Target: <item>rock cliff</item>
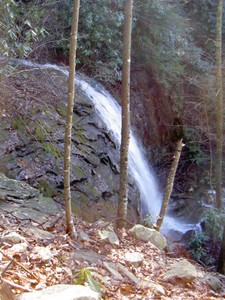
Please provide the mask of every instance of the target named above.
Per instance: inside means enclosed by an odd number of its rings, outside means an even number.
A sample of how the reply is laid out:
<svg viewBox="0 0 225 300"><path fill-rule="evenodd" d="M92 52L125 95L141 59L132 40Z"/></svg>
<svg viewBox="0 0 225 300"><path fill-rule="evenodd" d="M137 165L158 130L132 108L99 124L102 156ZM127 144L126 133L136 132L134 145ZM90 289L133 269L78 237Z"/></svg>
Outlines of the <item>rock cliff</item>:
<svg viewBox="0 0 225 300"><path fill-rule="evenodd" d="M5 65L1 83L1 97L0 152L0 171L12 178L24 181L41 190L45 196L53 197L58 201L62 201L63 181L63 154L67 91L67 77L57 70L36 68L25 66L17 66ZM119 148L93 106L81 90L76 86L76 92L74 109L72 139L71 181L73 208L77 214L83 216L91 222L101 217L114 218L117 204L119 180ZM131 177L129 194L130 220L135 220L137 216L139 193Z"/></svg>

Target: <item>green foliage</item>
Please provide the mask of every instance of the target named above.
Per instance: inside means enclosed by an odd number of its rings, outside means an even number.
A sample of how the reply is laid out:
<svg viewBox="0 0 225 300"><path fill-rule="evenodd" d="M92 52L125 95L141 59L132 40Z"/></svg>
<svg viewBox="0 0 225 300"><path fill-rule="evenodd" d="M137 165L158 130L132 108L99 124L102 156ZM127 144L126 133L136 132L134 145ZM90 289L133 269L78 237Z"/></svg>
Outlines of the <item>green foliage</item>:
<svg viewBox="0 0 225 300"><path fill-rule="evenodd" d="M105 0L99 0L94 2L89 0L81 7L80 16L80 26L82 30L80 32L79 39L78 54L80 50L80 54L86 57L86 59L90 59L92 62L96 60L105 63L109 61L116 65L121 65L121 59L120 55L122 35L121 33L124 19L123 14L123 9L122 5L123 1Z"/></svg>
<svg viewBox="0 0 225 300"><path fill-rule="evenodd" d="M193 142L190 141L185 144L188 155L188 160L197 164L198 165L204 163L209 160L209 156L204 152L202 151L200 142L199 141Z"/></svg>
<svg viewBox="0 0 225 300"><path fill-rule="evenodd" d="M151 1L144 1L137 6L135 11L136 21L133 33L134 38L133 47L140 51L135 51L135 60L141 63L148 63L154 71L157 81L162 83L168 90L175 82L180 83L185 70L185 64L186 56L193 46L191 39L191 31L190 26L185 18L182 17L179 10L179 5L175 6L170 5L162 1L155 0Z"/></svg>
<svg viewBox="0 0 225 300"><path fill-rule="evenodd" d="M198 233L190 239L189 244L189 250L191 254L194 259L207 265L213 265L218 251L217 250L222 239L223 229L224 228L225 216L224 212L220 212L215 209L211 208L207 210L203 215L204 221L203 232Z"/></svg>
<svg viewBox="0 0 225 300"><path fill-rule="evenodd" d="M205 261L208 256L208 254L206 248L206 244L209 240L209 237L203 233L199 233L190 239L189 246L190 252L194 260L201 262L205 262Z"/></svg>
<svg viewBox="0 0 225 300"><path fill-rule="evenodd" d="M2 0L0 4L0 12L1 16L0 29L1 33L0 46L0 51L1 55L8 56L18 56L24 58L28 56L32 52L40 37L44 37L47 33L43 26L43 12L41 8L35 3L25 4L21 1L6 0Z"/></svg>
<svg viewBox="0 0 225 300"><path fill-rule="evenodd" d="M190 61L198 61L201 54L197 52L201 51L191 44L190 27L184 18L179 13L179 6L177 5L178 9L174 6L169 5L160 0L154 0L152 1L144 1L140 3L135 3L133 25L134 23L132 49L133 47L133 60L139 63L149 64L154 71L157 79L160 82L167 88L171 87L175 80L180 83L185 67L184 61L187 50L191 56ZM110 81L113 79L120 79L121 58L123 23L124 19L123 10L123 1L103 0L94 1L86 0L85 5L81 5L80 12L78 44L78 63L94 67L96 76L100 79ZM68 51L68 42L70 34L70 27L72 11L71 0L67 2L61 2L56 5L53 15L54 26L48 29L58 42L54 47L65 53ZM60 32L61 36L54 36ZM59 31L59 26L64 29ZM193 49L197 50L193 55Z"/></svg>
<svg viewBox="0 0 225 300"><path fill-rule="evenodd" d="M217 7L218 1L210 0L200 0L198 1L192 0L188 1L183 1L184 10L187 16L191 19L194 24L196 29L194 33L199 44L206 50L213 53L215 48L214 44L216 29L216 25ZM225 19L223 16L223 36L225 33ZM223 3L223 11L225 14L225 3Z"/></svg>
<svg viewBox="0 0 225 300"><path fill-rule="evenodd" d="M202 144L199 140L198 136L196 136L196 132L195 128L185 128L184 133L185 149L185 153L189 162L192 162L197 164L198 165L205 163L209 161L209 154L203 150L205 149L202 148Z"/></svg>
<svg viewBox="0 0 225 300"><path fill-rule="evenodd" d="M79 26L78 31L77 62L78 66L87 66L91 71L96 70L95 74L99 79L113 81L119 78L120 74L118 71L122 62L121 57L122 37L123 15L123 1L121 0L115 2L114 0L97 0L93 2L92 0L87 0L84 5L80 6ZM57 3L49 1L44 1L43 7L44 5L47 16L51 12L51 17L46 24L46 30L50 33L46 37L45 41L49 49L52 48L56 54L62 54L67 56L69 52L70 34L70 30L72 14L72 0L66 1L58 1ZM102 69L102 73L98 71Z"/></svg>
<svg viewBox="0 0 225 300"><path fill-rule="evenodd" d="M205 224L205 231L213 240L217 242L221 242L222 238L223 231L223 227L225 222L225 215L224 211L220 212L217 209L211 208L209 209L208 209L204 212L203 216Z"/></svg>
<svg viewBox="0 0 225 300"><path fill-rule="evenodd" d="M104 285L99 282L103 282L106 286L108 284L108 280L105 277L94 271L90 268L82 268L82 269L76 272L73 277L72 283L73 283L75 278L75 284L78 285L83 285L88 284L92 290L93 290L101 295L101 289L105 289ZM98 279L98 281L95 280L94 277Z"/></svg>
<svg viewBox="0 0 225 300"><path fill-rule="evenodd" d="M154 0L150 1L142 1L137 3L134 7L134 23L132 47L133 51L133 61L143 65L151 70L153 83L155 81L165 95L169 94L174 104L173 109L177 114L183 116L184 102L186 94L185 87L193 83L199 86L199 74L205 72L209 64L204 57L204 52L201 47L196 46L195 42L192 36L193 28L188 19L184 14L182 5L178 2L174 3L168 3L162 0Z"/></svg>
<svg viewBox="0 0 225 300"><path fill-rule="evenodd" d="M201 49L194 46L191 35L191 27L182 14L181 4L171 5L162 0L155 0L151 1L141 1L134 3L133 34L132 48L133 52L133 61L137 63L143 63L153 70L155 79L167 89L182 84L184 75L187 71L187 64L191 64L195 68L202 68L204 64L201 58L202 54ZM44 49L44 55L50 51L67 56L69 51L71 18L72 18L72 0L54 1L41 0L31 1L24 1L3 0L0 5L0 9L4 17L2 25L4 33L2 42L5 54L19 55L25 58L31 51L35 53L35 47L39 47L40 54ZM112 84L121 77L123 25L124 20L123 7L124 1L104 0L87 0L80 8L77 60L78 65L88 67L98 79L109 82Z"/></svg>

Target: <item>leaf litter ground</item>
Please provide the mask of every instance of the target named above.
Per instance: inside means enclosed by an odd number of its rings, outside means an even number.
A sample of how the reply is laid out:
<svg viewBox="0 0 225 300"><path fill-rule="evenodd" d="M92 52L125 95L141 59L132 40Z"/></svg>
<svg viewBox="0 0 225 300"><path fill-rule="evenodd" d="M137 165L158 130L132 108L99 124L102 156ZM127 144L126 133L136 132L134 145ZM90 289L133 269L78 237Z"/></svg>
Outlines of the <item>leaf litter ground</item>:
<svg viewBox="0 0 225 300"><path fill-rule="evenodd" d="M79 218L74 219L77 232L82 232L87 234L88 238L81 240L73 240L66 234L65 221L65 216L62 214L60 218L53 222L53 226L49 227L48 231L52 234L53 238L45 239L39 238L27 229L31 226L43 229L39 224L33 224L28 220L21 220L9 214L1 213L0 230L1 237L4 237L7 233L15 232L24 238L18 243L11 243L0 238L0 259L1 281L7 283L14 294L20 294L29 291L39 290L49 286L62 283L71 284L75 284L77 279L73 277L75 273L83 268L89 268L100 276L92 276L101 284L103 299L119 299L123 300L130 299L163 299L185 300L192 299L225 299L225 294L223 290L219 295L203 280L206 275L206 270L201 266L196 264L199 275L199 277L191 283L185 284L178 280L170 281L165 280L164 276L169 267L181 258L173 258L168 256L149 243L139 241L131 237L128 230L117 232L120 242L119 246L106 243L101 241L97 232L99 229L98 223L90 224ZM125 252L138 252L144 254L144 259L140 266L134 266L125 260ZM119 264L120 268L117 272L113 273L106 266L106 262L114 266ZM224 277L218 274L220 280L224 282ZM45 253L41 254L40 250L46 249ZM158 288L163 287L164 293ZM86 255L77 255L82 253ZM151 282L151 285L145 283ZM86 254L89 253L90 257Z"/></svg>

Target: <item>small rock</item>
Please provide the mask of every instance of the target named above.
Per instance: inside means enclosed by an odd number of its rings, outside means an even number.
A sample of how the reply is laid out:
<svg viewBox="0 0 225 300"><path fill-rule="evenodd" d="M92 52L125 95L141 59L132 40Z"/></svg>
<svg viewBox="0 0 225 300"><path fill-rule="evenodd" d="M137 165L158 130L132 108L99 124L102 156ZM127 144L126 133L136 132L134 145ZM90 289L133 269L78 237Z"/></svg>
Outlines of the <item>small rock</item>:
<svg viewBox="0 0 225 300"><path fill-rule="evenodd" d="M121 281L122 279L123 281L123 277L116 269L116 265L112 263L104 262L103 263L103 264L108 271L117 279Z"/></svg>
<svg viewBox="0 0 225 300"><path fill-rule="evenodd" d="M98 227L99 228L105 228L110 225L110 223L105 221L101 219L100 219L94 223L93 224L93 225Z"/></svg>
<svg viewBox="0 0 225 300"><path fill-rule="evenodd" d="M100 298L99 294L87 287L79 285L72 285L60 284L58 285L52 286L47 288L40 291L31 292L20 295L17 299L22 300L75 300L99 300Z"/></svg>
<svg viewBox="0 0 225 300"><path fill-rule="evenodd" d="M163 250L167 245L167 242L165 237L159 232L154 229L149 228L142 226L144 225L137 224L128 231L134 236L134 237L138 239L146 242L150 242L156 246L159 250Z"/></svg>
<svg viewBox="0 0 225 300"><path fill-rule="evenodd" d="M79 232L78 233L78 239L81 241L92 241L86 233L82 231L81 231Z"/></svg>
<svg viewBox="0 0 225 300"><path fill-rule="evenodd" d="M28 244L24 242L24 243L15 244L9 249L10 253L21 253L25 252L28 246Z"/></svg>
<svg viewBox="0 0 225 300"><path fill-rule="evenodd" d="M220 280L216 276L208 275L207 274L206 280L212 289L216 292L218 292L218 293L222 291L222 284Z"/></svg>
<svg viewBox="0 0 225 300"><path fill-rule="evenodd" d="M186 283L192 282L193 280L197 278L197 272L196 267L186 260L184 259L180 261L175 263L171 266L170 270L166 272L166 274L164 278L166 280L170 280L175 279L177 278Z"/></svg>
<svg viewBox="0 0 225 300"><path fill-rule="evenodd" d="M149 288L154 291L155 294L160 295L165 295L165 291L162 285L158 284L155 283L150 281L144 280L143 280L138 284L138 288L139 287L143 289Z"/></svg>
<svg viewBox="0 0 225 300"><path fill-rule="evenodd" d="M103 261L104 258L105 257L93 251L90 251L82 249L79 251L75 251L74 254L73 259L79 261L83 262L86 261L92 264L98 262Z"/></svg>
<svg viewBox="0 0 225 300"><path fill-rule="evenodd" d="M167 248L167 255L171 256L169 257L175 257L173 258L185 256L187 257L188 253L187 250L183 244L179 243L178 243L172 242L174 243L170 243Z"/></svg>
<svg viewBox="0 0 225 300"><path fill-rule="evenodd" d="M124 276L128 277L130 281L134 282L135 284L139 283L140 280L132 273L123 265L119 263L117 263L116 266L118 271L122 273Z"/></svg>
<svg viewBox="0 0 225 300"><path fill-rule="evenodd" d="M109 243L113 245L117 245L118 247L119 243L119 240L116 234L113 229L108 226L107 229L108 230L102 230L104 231L98 230L98 234L100 238L100 242L104 242Z"/></svg>
<svg viewBox="0 0 225 300"><path fill-rule="evenodd" d="M41 247L37 246L36 248L35 246L34 252L31 256L31 258L40 260L40 261L44 262L48 262L52 259L53 255L50 250L49 248L45 247Z"/></svg>
<svg viewBox="0 0 225 300"><path fill-rule="evenodd" d="M125 257L126 261L130 262L130 263L136 267L140 266L143 261L144 257L143 254L142 254L138 252L127 252L126 254L125 252Z"/></svg>
<svg viewBox="0 0 225 300"><path fill-rule="evenodd" d="M2 237L2 239L5 243L6 242L13 244L19 244L17 243L27 242L25 238L19 234L15 232L11 232L6 234Z"/></svg>
<svg viewBox="0 0 225 300"><path fill-rule="evenodd" d="M29 228L28 227L27 232L33 236L37 239L47 240L51 241L54 240L55 236L49 232L47 231L45 231L34 226Z"/></svg>

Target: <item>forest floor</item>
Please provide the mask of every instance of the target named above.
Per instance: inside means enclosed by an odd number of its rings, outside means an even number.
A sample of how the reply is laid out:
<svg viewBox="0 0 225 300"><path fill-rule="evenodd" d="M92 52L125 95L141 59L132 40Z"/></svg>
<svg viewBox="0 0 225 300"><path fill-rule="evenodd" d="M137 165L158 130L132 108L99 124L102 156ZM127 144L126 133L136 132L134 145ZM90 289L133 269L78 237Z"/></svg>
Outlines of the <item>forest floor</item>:
<svg viewBox="0 0 225 300"><path fill-rule="evenodd" d="M93 279L100 283L103 299L144 299L172 299L176 300L201 299L207 300L212 299L225 299L225 276L214 273L221 281L223 290L218 293L212 289L205 279L208 274L207 270L193 261L188 259L197 269L198 277L191 282L186 283L177 279L165 280L165 273L175 262L180 261L182 257L173 257L157 249L153 244L137 240L129 234L128 230L117 232L119 239L119 245L102 242L97 233L99 229L99 222L91 224L79 218L74 219L77 232L82 234L85 238L73 239L66 234L65 217L63 212L55 221L51 220L51 225L46 232L46 237L39 238L27 229L29 225L44 231L42 227L28 220L22 220L10 214L1 213L0 226L1 245L0 250L0 260L1 278L16 295L29 291L40 290L56 284L76 284L78 278L74 275L80 270L90 270ZM126 252L140 252L144 257L144 261L138 266L134 266L125 259ZM119 264L124 268L123 272L110 273L105 264ZM21 240L13 243L3 237L14 231L21 236ZM142 282L152 282L146 285ZM79 280L83 281L80 275Z"/></svg>

